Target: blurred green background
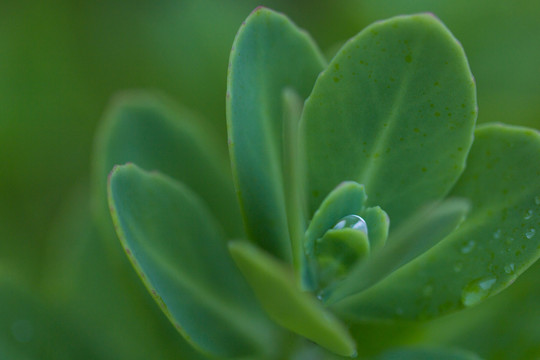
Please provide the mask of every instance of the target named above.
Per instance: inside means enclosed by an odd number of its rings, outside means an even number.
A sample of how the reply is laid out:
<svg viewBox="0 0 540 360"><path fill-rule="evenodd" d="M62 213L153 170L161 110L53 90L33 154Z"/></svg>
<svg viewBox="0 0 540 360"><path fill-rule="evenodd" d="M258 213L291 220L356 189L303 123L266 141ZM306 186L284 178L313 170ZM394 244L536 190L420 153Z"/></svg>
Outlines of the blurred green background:
<svg viewBox="0 0 540 360"><path fill-rule="evenodd" d="M540 3L533 0L475 0L417 0L346 0L324 1L309 0L260 2L244 0L180 0L146 1L142 0L92 1L45 0L41 1L1 0L0 5L0 281L24 283L29 290L41 295L45 277L71 269L60 266L57 260L68 250L59 250L58 238L70 245L80 243L69 226L76 227L79 234L91 236L72 220L66 220L87 196L94 132L111 97L121 90L139 88L158 89L185 106L203 115L207 126L220 134L225 152L225 92L228 54L238 26L257 5L264 5L285 13L295 22L310 33L324 51L330 54L344 41L374 21L399 14L430 11L437 15L463 44L477 82L479 106L479 122L502 122L540 128ZM528 278L528 286L540 286ZM98 293L101 285L99 281L93 286Z"/></svg>

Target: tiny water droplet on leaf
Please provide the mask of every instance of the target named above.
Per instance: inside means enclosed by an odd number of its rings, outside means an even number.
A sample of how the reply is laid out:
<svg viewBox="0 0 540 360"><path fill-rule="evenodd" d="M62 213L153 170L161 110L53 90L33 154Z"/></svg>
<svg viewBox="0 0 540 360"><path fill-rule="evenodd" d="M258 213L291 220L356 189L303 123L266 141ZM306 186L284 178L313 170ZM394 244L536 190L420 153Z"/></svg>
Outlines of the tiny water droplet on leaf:
<svg viewBox="0 0 540 360"><path fill-rule="evenodd" d="M467 254L474 250L474 249L476 245L475 241L471 240L465 244L461 249L461 251L463 254Z"/></svg>
<svg viewBox="0 0 540 360"><path fill-rule="evenodd" d="M357 215L348 215L340 220L333 228L333 229L339 230L338 229L350 228L356 230L361 231L365 234L368 235L368 230L367 225L363 218Z"/></svg>
<svg viewBox="0 0 540 360"><path fill-rule="evenodd" d="M504 269L507 274L513 274L515 270L515 266L514 263L510 263L510 264L505 265Z"/></svg>
<svg viewBox="0 0 540 360"><path fill-rule="evenodd" d="M525 234L525 235L527 239L531 239L535 236L536 232L536 230L534 229L529 229Z"/></svg>
<svg viewBox="0 0 540 360"><path fill-rule="evenodd" d="M497 281L495 277L485 277L471 281L465 286L462 292L461 300L463 304L468 307L475 305L479 303L483 300L487 298L491 292L493 286Z"/></svg>

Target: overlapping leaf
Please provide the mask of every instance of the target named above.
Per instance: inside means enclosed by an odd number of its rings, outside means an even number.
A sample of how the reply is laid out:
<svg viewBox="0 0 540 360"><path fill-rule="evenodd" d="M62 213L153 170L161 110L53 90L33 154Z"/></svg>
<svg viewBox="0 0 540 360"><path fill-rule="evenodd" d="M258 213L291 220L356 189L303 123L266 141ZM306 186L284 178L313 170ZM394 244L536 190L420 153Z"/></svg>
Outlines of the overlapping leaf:
<svg viewBox="0 0 540 360"><path fill-rule="evenodd" d="M387 212L395 227L423 205L440 199L447 194L463 170L467 154L471 144L476 115L475 85L462 48L446 28L431 14L398 17L373 24L346 43L317 81L313 90L305 105L302 122L306 140L310 209L312 214L329 191L342 181L353 180L364 185L369 196L367 206L379 206Z"/></svg>
<svg viewBox="0 0 540 360"><path fill-rule="evenodd" d="M471 199L472 211L460 227L434 248L394 273L372 288L347 300L347 314L353 318L391 318L422 319L436 317L466 307L475 305L487 298L496 294L514 282L516 278L540 257L540 238L537 234L540 223L540 136L535 130L498 125L480 127L476 132L476 140L469 157L467 169L450 194Z"/></svg>
<svg viewBox="0 0 540 360"><path fill-rule="evenodd" d="M182 182L201 196L214 215L221 223L229 236L234 237L239 236L243 233L239 209L237 204L225 154L219 147L199 117L180 107L162 95L144 92L130 92L118 96L113 102L105 116L103 124L97 137L94 167L94 206L98 216L103 224L110 224L106 198L107 177L114 166L131 162L149 171L157 170Z"/></svg>
<svg viewBox="0 0 540 360"><path fill-rule="evenodd" d="M227 113L229 146L236 186L249 238L271 253L283 259L290 260L291 258L282 173L282 162L283 110L282 93L285 88L292 88L303 100L308 96L319 72L323 70L325 62L315 44L307 34L298 28L284 16L259 6L246 20L238 32L231 52L228 77L227 100Z"/></svg>
<svg viewBox="0 0 540 360"><path fill-rule="evenodd" d="M109 188L109 200L117 233L129 257L144 282L162 309L176 327L192 344L208 353L224 356L243 356L272 351L272 347L276 342L274 327L261 310L247 285L230 258L219 227L211 214L198 197L183 185L157 173L148 173L133 165L116 167L111 176Z"/></svg>

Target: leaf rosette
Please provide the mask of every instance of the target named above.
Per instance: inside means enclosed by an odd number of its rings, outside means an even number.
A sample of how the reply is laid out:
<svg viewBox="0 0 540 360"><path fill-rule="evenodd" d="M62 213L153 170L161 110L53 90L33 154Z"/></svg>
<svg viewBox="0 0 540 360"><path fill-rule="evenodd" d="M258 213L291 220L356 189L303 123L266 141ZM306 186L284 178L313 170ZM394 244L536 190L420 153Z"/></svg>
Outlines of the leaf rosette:
<svg viewBox="0 0 540 360"><path fill-rule="evenodd" d="M233 186L215 148L196 123L176 120L194 117L171 109L167 102L150 100L136 107L129 99L115 105L104 141L101 170L125 162L135 163L116 167L109 178L108 192L113 221L121 241L138 273L169 319L190 343L208 354L229 357L284 358L297 351L290 333L299 335L342 357L363 354L355 327L364 323L428 320L478 304L506 288L540 256L540 235L536 234L540 221L540 135L534 130L495 124L475 128L477 112L475 83L461 45L438 19L430 14L402 16L375 23L348 41L328 64L311 38L281 14L259 7L244 22L236 36L230 58L227 94L227 119L232 175L245 232L238 228L237 205L230 200ZM452 356L452 350L417 351L399 350L380 358L426 356ZM152 138L127 136L121 129L137 135L148 131ZM453 358L475 358L470 354L460 353Z"/></svg>

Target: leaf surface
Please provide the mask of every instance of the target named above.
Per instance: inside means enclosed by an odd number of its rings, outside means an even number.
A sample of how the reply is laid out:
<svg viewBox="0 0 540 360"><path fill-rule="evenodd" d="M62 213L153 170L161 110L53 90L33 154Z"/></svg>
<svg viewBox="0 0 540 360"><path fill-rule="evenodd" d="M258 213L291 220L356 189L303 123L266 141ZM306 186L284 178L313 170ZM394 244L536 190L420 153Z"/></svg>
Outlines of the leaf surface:
<svg viewBox="0 0 540 360"><path fill-rule="evenodd" d="M540 237L537 233L540 225L540 135L536 130L499 125L481 126L475 133L475 141L468 160L467 169L452 191L451 196L467 197L471 202L472 211L460 227L431 250L395 272L378 284L355 297L354 314L359 317L419 319L427 319L442 315L477 304L501 291L514 282L516 278L540 257Z"/></svg>
<svg viewBox="0 0 540 360"><path fill-rule="evenodd" d="M107 176L114 166L131 162L148 171L157 170L185 184L202 198L230 237L235 237L243 235L243 227L225 152L216 146L217 142L212 136L199 117L175 104L170 100L162 95L140 91L121 94L113 102L107 112L97 137L94 167L94 207L102 223L111 224L106 201Z"/></svg>
<svg viewBox="0 0 540 360"><path fill-rule="evenodd" d="M227 114L229 147L236 187L246 226L249 239L256 242L259 246L282 259L290 260L291 258L282 172L282 128L283 110L282 93L285 88L292 88L303 100L308 96L318 74L324 67L325 61L314 43L306 33L298 28L285 16L259 6L246 20L238 31L230 56L227 93Z"/></svg>
<svg viewBox="0 0 540 360"><path fill-rule="evenodd" d="M425 208L420 211L392 234L387 244L364 261L358 264L344 281L338 284L334 289L330 289L328 304L344 299L340 304L335 304L334 308L347 312L355 308L357 300L354 295L349 298L347 296L359 293L385 278L394 271L425 252L442 240L455 229L463 220L469 208L468 202L461 199L452 199Z"/></svg>
<svg viewBox="0 0 540 360"><path fill-rule="evenodd" d="M250 284L260 302L272 319L282 326L317 343L329 350L343 356L352 356L355 352L355 344L343 324L323 308L321 304L311 295L301 292L297 287L294 280L294 274L273 258L247 242L236 241L229 244L229 249L236 263Z"/></svg>
<svg viewBox="0 0 540 360"><path fill-rule="evenodd" d="M364 185L369 196L366 206L379 206L387 212L394 227L425 204L439 200L447 194L463 170L467 154L471 144L476 115L475 85L462 47L440 21L428 14L409 16L401 16L373 24L346 43L317 81L304 107L302 125L306 140L307 167L311 214L315 211L322 200L336 185L345 180L353 180Z"/></svg>
<svg viewBox="0 0 540 360"><path fill-rule="evenodd" d="M148 173L133 165L123 165L115 168L111 176L109 188L109 201L117 233L132 263L147 287L164 312L187 340L203 351L220 356L244 356L271 349L274 338L274 326L262 312L244 280L234 265L227 251L222 232L212 216L199 198L178 182L157 173Z"/></svg>

